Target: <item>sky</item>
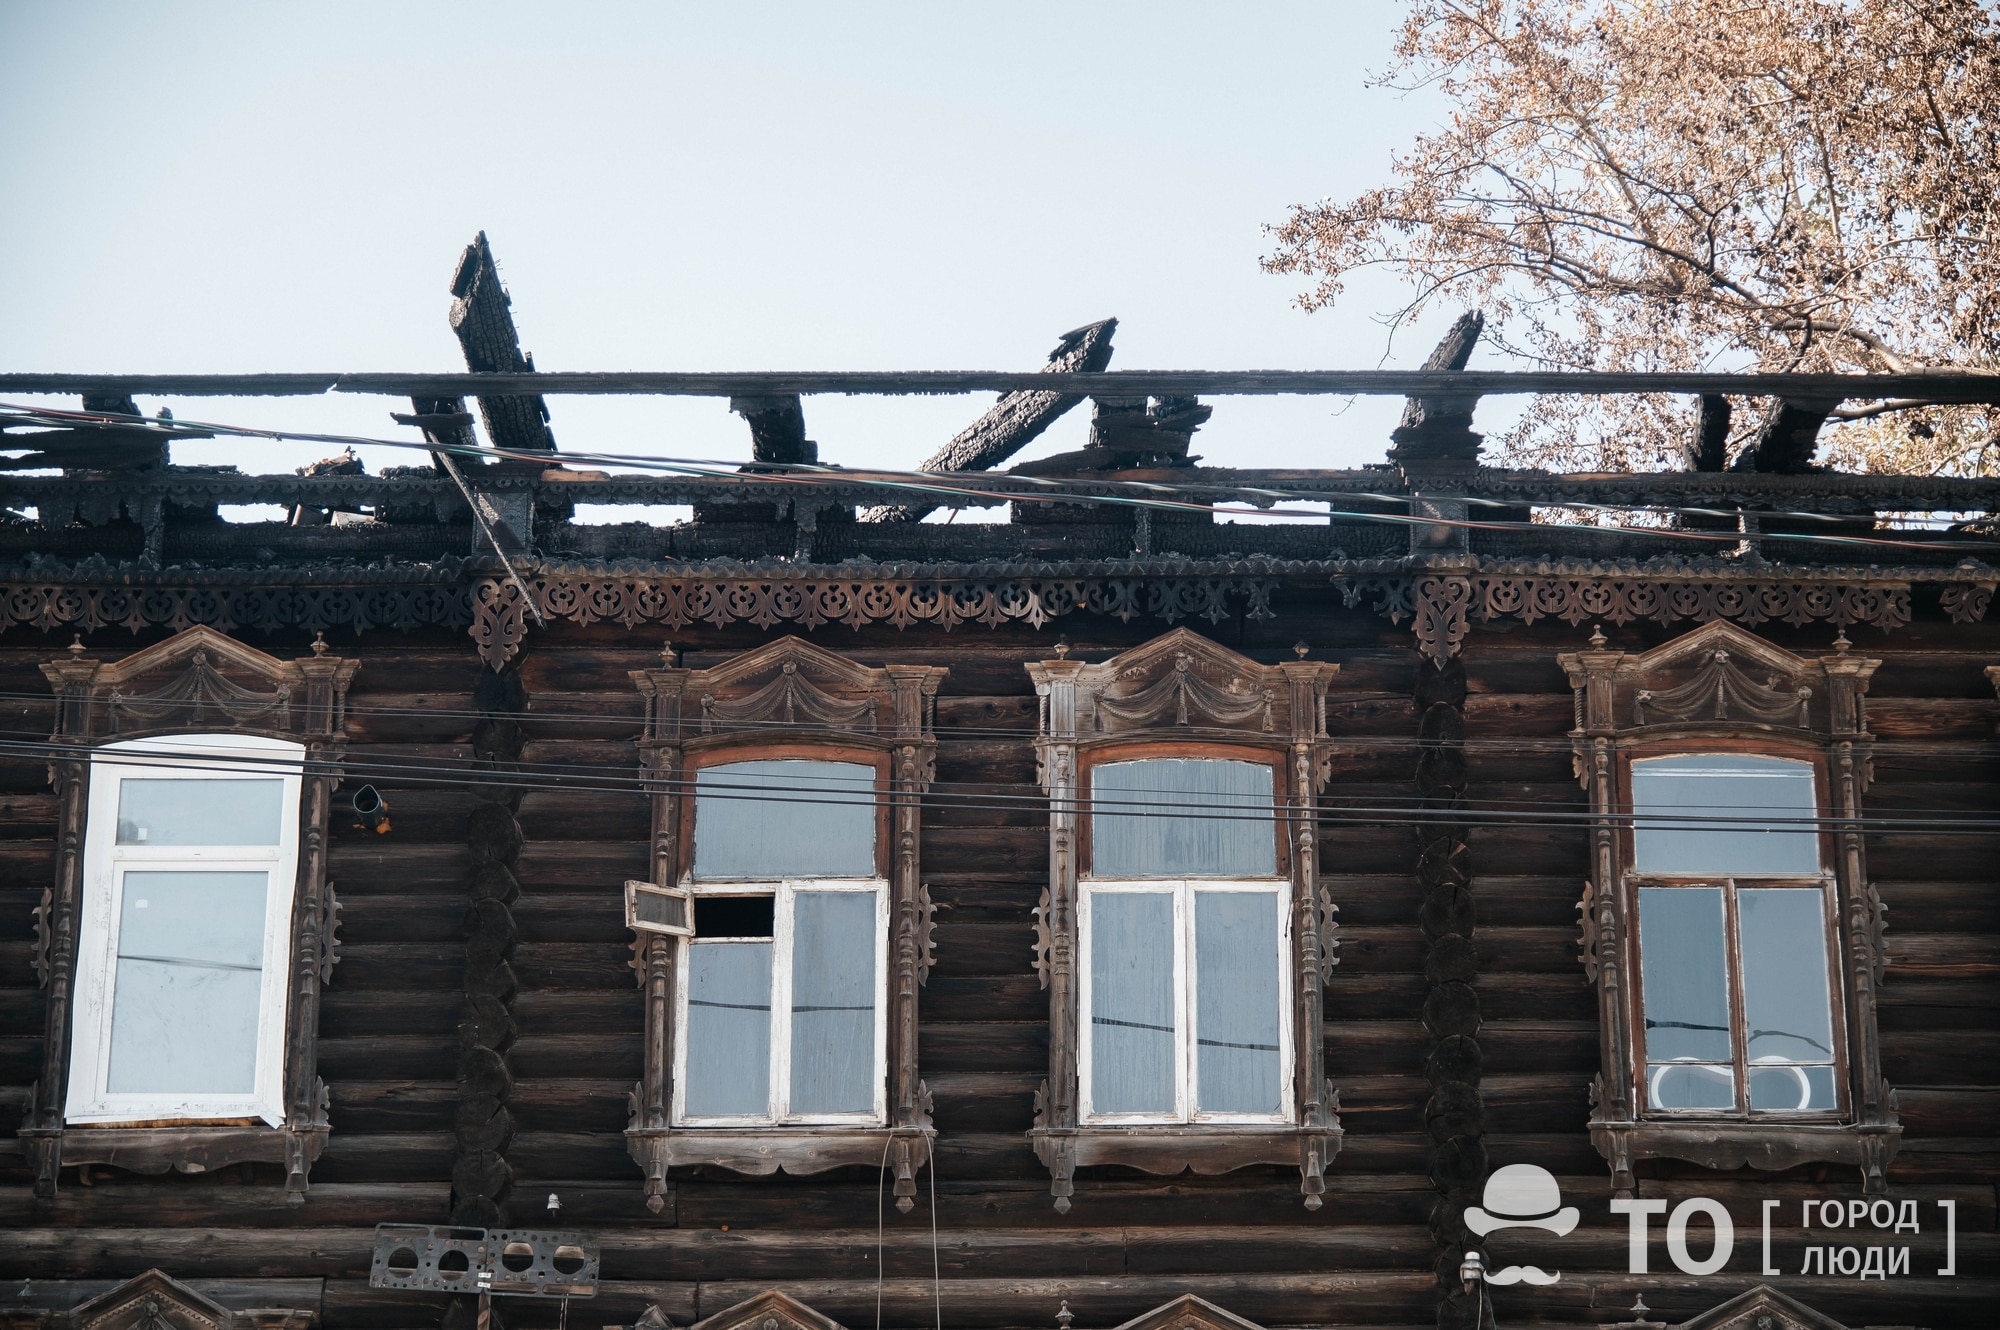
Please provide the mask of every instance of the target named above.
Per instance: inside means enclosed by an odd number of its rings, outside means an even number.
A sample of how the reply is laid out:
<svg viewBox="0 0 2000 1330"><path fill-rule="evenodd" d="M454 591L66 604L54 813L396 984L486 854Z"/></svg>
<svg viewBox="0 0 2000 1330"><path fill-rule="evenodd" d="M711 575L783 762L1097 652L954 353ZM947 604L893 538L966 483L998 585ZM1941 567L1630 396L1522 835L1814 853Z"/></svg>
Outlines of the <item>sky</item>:
<svg viewBox="0 0 2000 1330"><path fill-rule="evenodd" d="M450 371L464 368L447 319L454 262L477 230L488 232L525 347L543 370L1035 369L1066 329L1117 316L1113 369L1361 368L1418 365L1455 311L1438 310L1392 345L1378 315L1408 298L1391 277L1365 276L1334 309L1307 316L1293 305L1300 283L1260 272L1271 225L1295 203L1357 192L1387 178L1392 154L1443 116L1435 100L1369 84L1386 65L1401 6L1381 0L1342 3L672 4L131 4L0 0L0 170L9 205L0 209L0 370L65 372ZM1225 398L1193 449L1215 466L1349 466L1382 460L1398 399ZM745 460L750 434L722 400L556 397L550 403L558 448ZM987 397L806 399L806 422L824 461L911 468L991 404ZM141 399L180 417L413 440L387 416L402 400L334 395L311 399ZM175 444L175 460L281 472L329 453L327 445L216 440ZM1083 446L1088 410L1077 408L1023 458ZM362 450L370 469L423 459L383 447Z"/></svg>

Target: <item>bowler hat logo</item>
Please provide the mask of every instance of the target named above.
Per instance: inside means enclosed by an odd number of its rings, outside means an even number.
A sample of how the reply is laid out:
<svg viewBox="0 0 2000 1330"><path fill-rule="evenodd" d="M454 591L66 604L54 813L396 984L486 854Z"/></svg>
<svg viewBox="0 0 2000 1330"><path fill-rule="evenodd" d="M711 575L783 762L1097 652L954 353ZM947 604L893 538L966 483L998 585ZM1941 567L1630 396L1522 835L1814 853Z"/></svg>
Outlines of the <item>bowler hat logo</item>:
<svg viewBox="0 0 2000 1330"><path fill-rule="evenodd" d="M1540 1228L1560 1238L1574 1230L1579 1221L1579 1211L1573 1206L1563 1206L1559 1185L1549 1171L1536 1165L1516 1164L1502 1167L1490 1174L1483 1193L1483 1206L1469 1206L1463 1214L1466 1228L1481 1238L1502 1228ZM1489 1274L1486 1281L1497 1286L1524 1282L1535 1285L1548 1285L1559 1281L1560 1272L1550 1273L1531 1265L1512 1265Z"/></svg>

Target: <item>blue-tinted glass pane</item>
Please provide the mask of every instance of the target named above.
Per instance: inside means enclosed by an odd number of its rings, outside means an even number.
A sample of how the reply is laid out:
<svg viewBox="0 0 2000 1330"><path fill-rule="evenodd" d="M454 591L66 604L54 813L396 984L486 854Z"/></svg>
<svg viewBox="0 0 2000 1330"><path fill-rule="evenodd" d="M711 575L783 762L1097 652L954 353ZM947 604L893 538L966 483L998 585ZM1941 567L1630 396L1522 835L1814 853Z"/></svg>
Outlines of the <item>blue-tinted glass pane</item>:
<svg viewBox="0 0 2000 1330"><path fill-rule="evenodd" d="M1194 895L1197 1015L1196 1021L1197 1107L1203 1111L1270 1114L1281 1111L1281 1078L1278 899L1274 893L1197 891Z"/></svg>
<svg viewBox="0 0 2000 1330"><path fill-rule="evenodd" d="M792 973L791 1113L805 1115L863 1113L875 1108L874 1031L878 986L875 969L876 898L872 893L803 891L795 895Z"/></svg>
<svg viewBox="0 0 2000 1330"><path fill-rule="evenodd" d="M107 1090L118 1093L249 1094L255 1087L268 880L264 872L130 872L124 874L112 1009Z"/></svg>
<svg viewBox="0 0 2000 1330"><path fill-rule="evenodd" d="M769 1114L772 946L769 942L692 943L687 950L689 967L686 1072L684 1112L691 1117L762 1116Z"/></svg>
<svg viewBox="0 0 2000 1330"><path fill-rule="evenodd" d="M1739 931L1746 1018L1751 1108L1758 1110L1791 1111L1835 1108L1831 1065L1816 1070L1779 1064L1831 1064L1834 1060L1824 896L1818 889L1746 888L1738 892Z"/></svg>
<svg viewBox="0 0 2000 1330"><path fill-rule="evenodd" d="M1267 764L1215 759L1169 758L1099 764L1091 773L1093 875L1103 878L1181 876L1232 877L1270 877L1276 872L1273 769Z"/></svg>
<svg viewBox="0 0 2000 1330"><path fill-rule="evenodd" d="M1734 754L1702 754L1636 761L1632 766L1636 869L1643 873L1752 876L1812 874L1820 870L1819 843L1813 820L1817 814L1813 768L1805 762Z"/></svg>
<svg viewBox="0 0 2000 1330"><path fill-rule="evenodd" d="M871 767L853 763L785 759L744 762L701 768L696 774L694 877L708 879L761 879L822 876L865 877L875 876L875 772Z"/></svg>
<svg viewBox="0 0 2000 1330"><path fill-rule="evenodd" d="M1089 1016L1092 1045L1092 1103L1094 1113L1170 1113L1176 1110L1174 975L1173 899L1171 893L1094 892L1090 895L1092 1004Z"/></svg>
<svg viewBox="0 0 2000 1330"><path fill-rule="evenodd" d="M1730 1007L1725 965L1723 903L1720 888L1643 888L1638 895L1646 1047L1650 1061L1663 1062L1684 1059L1731 1062Z"/></svg>

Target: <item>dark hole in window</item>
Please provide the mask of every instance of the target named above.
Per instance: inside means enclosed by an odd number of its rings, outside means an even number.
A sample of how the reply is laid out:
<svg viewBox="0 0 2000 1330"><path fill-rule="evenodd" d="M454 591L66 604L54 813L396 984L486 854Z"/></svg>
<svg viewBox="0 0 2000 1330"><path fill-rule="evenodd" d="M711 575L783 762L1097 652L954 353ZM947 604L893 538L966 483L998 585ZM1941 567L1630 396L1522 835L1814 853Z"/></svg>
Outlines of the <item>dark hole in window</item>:
<svg viewBox="0 0 2000 1330"><path fill-rule="evenodd" d="M533 1247L529 1243L516 1241L506 1245L501 1256L502 1265L508 1270L516 1273L527 1270L533 1263L534 1257Z"/></svg>
<svg viewBox="0 0 2000 1330"><path fill-rule="evenodd" d="M695 934L696 938L739 937L769 938L774 935L774 895L734 897L697 897L695 909Z"/></svg>
<svg viewBox="0 0 2000 1330"><path fill-rule="evenodd" d="M438 1270L440 1275L446 1278L458 1278L470 1269L469 1259L463 1250L451 1249L441 1255L438 1262Z"/></svg>
<svg viewBox="0 0 2000 1330"><path fill-rule="evenodd" d="M558 1272L565 1275L573 1274L582 1269L586 1262L585 1254L581 1248L568 1245L558 1246L552 1262Z"/></svg>
<svg viewBox="0 0 2000 1330"><path fill-rule="evenodd" d="M398 1247L390 1254L387 1264L389 1269L403 1272L416 1271L419 1263L416 1252L408 1247Z"/></svg>

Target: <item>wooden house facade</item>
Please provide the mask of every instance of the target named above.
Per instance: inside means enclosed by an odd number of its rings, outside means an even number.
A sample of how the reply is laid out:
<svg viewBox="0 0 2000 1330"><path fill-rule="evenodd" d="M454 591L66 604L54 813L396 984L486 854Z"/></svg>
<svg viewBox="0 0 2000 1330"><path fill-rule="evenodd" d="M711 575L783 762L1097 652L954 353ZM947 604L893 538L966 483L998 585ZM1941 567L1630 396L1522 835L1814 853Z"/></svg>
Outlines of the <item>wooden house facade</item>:
<svg viewBox="0 0 2000 1330"><path fill-rule="evenodd" d="M796 388L726 383L757 436L757 466L728 476L616 476L561 464L522 366L468 359L479 377L395 385L443 462L397 473L266 476L100 459L0 484L0 1321L19 1328L471 1326L477 1297L370 1283L378 1224L583 1234L597 1261L594 1297L494 1297L490 1314L509 1326L981 1327L1986 1326L2000 1303L2000 902L1995 896L2000 624L1992 623L1994 482L1848 477L1787 467L1577 479L1481 466L1462 356L1418 384L1388 468L1276 474L1193 466L1186 443L1207 412L1186 392L1108 374L1105 324L1066 337L1049 388L1015 386L939 468L1014 505L1004 524L923 523L903 484L814 468ZM126 394L221 387L13 378L8 391L79 391L89 414L31 447L163 448ZM1091 449L1014 474L985 469L1083 396L1098 398ZM1319 524L1231 524L1209 510L1255 489L1332 505ZM1670 515L1619 529L1528 522L1529 510L1585 501ZM688 503L680 524L577 524L589 503ZM249 772L271 789L270 837L237 830L265 817L222 787ZM1917 534L1874 511L1959 513L1958 526ZM286 504L285 522L224 521L241 503ZM236 887L255 879L263 913L227 923ZM488 461L460 401L483 390ZM1135 483L1169 487L1178 506L1132 506ZM457 296L478 315L479 254Z"/></svg>

